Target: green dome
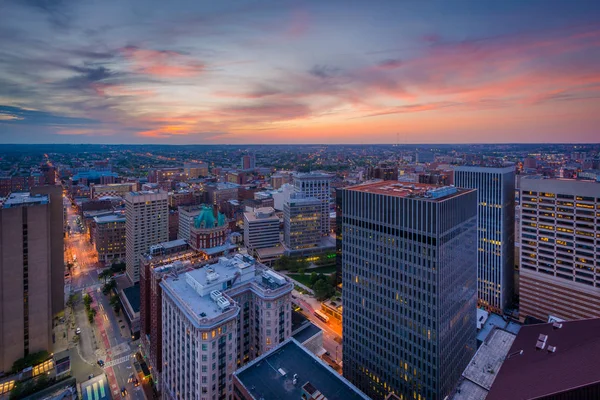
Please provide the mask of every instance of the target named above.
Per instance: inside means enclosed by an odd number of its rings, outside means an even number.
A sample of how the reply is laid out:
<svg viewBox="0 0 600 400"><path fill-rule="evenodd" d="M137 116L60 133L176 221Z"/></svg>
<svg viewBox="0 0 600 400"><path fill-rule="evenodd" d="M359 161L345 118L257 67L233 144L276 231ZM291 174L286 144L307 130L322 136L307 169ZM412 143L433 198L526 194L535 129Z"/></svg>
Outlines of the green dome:
<svg viewBox="0 0 600 400"><path fill-rule="evenodd" d="M208 229L216 227L224 226L226 221L225 222L225 217L222 213L218 213L218 220L215 220L212 207L208 206L203 206L201 211L198 216L194 220L194 227L201 229Z"/></svg>

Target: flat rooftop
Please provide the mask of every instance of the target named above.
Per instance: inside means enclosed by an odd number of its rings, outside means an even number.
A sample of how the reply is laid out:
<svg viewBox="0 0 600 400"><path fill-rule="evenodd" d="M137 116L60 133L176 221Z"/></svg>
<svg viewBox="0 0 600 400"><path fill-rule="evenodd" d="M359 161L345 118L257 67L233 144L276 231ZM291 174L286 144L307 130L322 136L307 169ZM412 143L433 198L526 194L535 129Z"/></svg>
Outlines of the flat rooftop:
<svg viewBox="0 0 600 400"><path fill-rule="evenodd" d="M297 173L293 175L294 179L304 179L308 180L313 179L333 179L333 175L324 173L313 172L315 173Z"/></svg>
<svg viewBox="0 0 600 400"><path fill-rule="evenodd" d="M139 283L134 285L123 289L123 293L135 313L138 313L140 310L140 287Z"/></svg>
<svg viewBox="0 0 600 400"><path fill-rule="evenodd" d="M110 215L96 216L93 218L95 223L98 224L117 222L125 223L127 218L123 215L118 215L112 214Z"/></svg>
<svg viewBox="0 0 600 400"><path fill-rule="evenodd" d="M344 378L338 374L329 366L306 349L295 339L288 339L273 350L261 356L233 374L252 396L256 399L270 400L291 399L301 399L303 386L308 383L329 400L366 400L370 398ZM293 385L293 377L297 373L297 383Z"/></svg>
<svg viewBox="0 0 600 400"><path fill-rule="evenodd" d="M438 201L447 199L461 194L467 192L475 190L473 189L460 189L453 186L443 186L439 185L407 182L381 181L377 181L358 185L345 188L345 190L377 194L405 198L416 198L425 200Z"/></svg>
<svg viewBox="0 0 600 400"><path fill-rule="evenodd" d="M317 334L322 331L319 327L315 325L311 322L304 324L299 331L292 335L294 339L296 339L299 343L303 343Z"/></svg>
<svg viewBox="0 0 600 400"><path fill-rule="evenodd" d="M256 208L252 211L244 213L244 217L250 222L258 221L262 221L275 220L279 221L279 217L275 213L275 209L271 207L263 207L259 208Z"/></svg>
<svg viewBox="0 0 600 400"><path fill-rule="evenodd" d="M600 318L531 325L526 325L521 328L509 351L510 356L504 362L488 394L487 400L522 399L539 398L581 387L596 384L600 381L600 374L598 370L598 361L600 357Z"/></svg>
<svg viewBox="0 0 600 400"><path fill-rule="evenodd" d="M28 192L20 192L18 193L11 193L4 201L2 205L3 208L10 208L14 207L34 205L39 204L49 204L49 196L45 195L32 195Z"/></svg>

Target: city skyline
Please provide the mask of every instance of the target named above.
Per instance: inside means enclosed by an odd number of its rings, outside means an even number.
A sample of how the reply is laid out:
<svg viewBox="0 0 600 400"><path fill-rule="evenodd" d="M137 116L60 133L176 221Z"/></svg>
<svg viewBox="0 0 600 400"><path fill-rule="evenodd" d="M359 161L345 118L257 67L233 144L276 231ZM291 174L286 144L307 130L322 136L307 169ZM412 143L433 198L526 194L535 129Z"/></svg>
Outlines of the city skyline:
<svg viewBox="0 0 600 400"><path fill-rule="evenodd" d="M434 2L423 4L380 2L261 2L216 4L179 1L175 5L107 2L86 5L67 1L3 3L0 26L0 143L155 143L160 144L325 143L431 143L598 142L597 135L600 82L600 30L594 23L600 14L600 6L593 1L546 1L486 3L472 1Z"/></svg>

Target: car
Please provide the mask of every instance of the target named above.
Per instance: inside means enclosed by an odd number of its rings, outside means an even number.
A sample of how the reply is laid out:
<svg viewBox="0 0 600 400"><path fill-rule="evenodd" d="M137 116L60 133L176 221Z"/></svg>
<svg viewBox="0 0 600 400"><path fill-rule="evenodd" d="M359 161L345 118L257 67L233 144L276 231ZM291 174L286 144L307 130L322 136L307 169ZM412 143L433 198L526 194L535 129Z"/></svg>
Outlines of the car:
<svg viewBox="0 0 600 400"><path fill-rule="evenodd" d="M124 386L121 390L121 396L124 397L128 394L127 390Z"/></svg>
<svg viewBox="0 0 600 400"><path fill-rule="evenodd" d="M134 387L138 387L140 384L138 379L136 377L133 382L134 386Z"/></svg>
<svg viewBox="0 0 600 400"><path fill-rule="evenodd" d="M105 364L103 360L99 359L97 362L97 363L100 367L104 367Z"/></svg>
<svg viewBox="0 0 600 400"><path fill-rule="evenodd" d="M134 378L134 374L132 374L134 373L130 374L127 382L129 383L133 382Z"/></svg>
<svg viewBox="0 0 600 400"><path fill-rule="evenodd" d="M81 328L77 327L79 328L77 328L75 333L78 335L82 334L81 333Z"/></svg>

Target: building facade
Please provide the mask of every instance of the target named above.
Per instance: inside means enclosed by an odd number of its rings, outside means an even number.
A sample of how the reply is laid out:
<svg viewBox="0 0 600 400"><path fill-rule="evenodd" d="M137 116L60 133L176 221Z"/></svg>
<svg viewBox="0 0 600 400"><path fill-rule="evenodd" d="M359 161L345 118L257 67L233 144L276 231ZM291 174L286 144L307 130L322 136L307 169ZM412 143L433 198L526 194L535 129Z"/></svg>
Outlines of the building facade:
<svg viewBox="0 0 600 400"><path fill-rule="evenodd" d="M205 177L209 175L209 171L208 164L204 163L184 163L184 173L188 179L192 179L200 177Z"/></svg>
<svg viewBox="0 0 600 400"><path fill-rule="evenodd" d="M521 221L520 278L519 286L520 310L520 317L530 316L546 321L550 316L566 320L600 317L600 234L600 182L553 179L538 179L527 177L520 180Z"/></svg>
<svg viewBox="0 0 600 400"><path fill-rule="evenodd" d="M455 185L459 187L477 189L478 200L478 304L495 312L502 312L505 308L512 301L515 263L514 255L515 237L515 166L490 167L470 166L456 167L454 174Z"/></svg>
<svg viewBox="0 0 600 400"><path fill-rule="evenodd" d="M206 193L207 191L208 202L214 205L221 206L225 203L230 200L238 200L238 195L239 185L232 183L218 183L214 184L206 185L205 187Z"/></svg>
<svg viewBox="0 0 600 400"><path fill-rule="evenodd" d="M113 196L124 197L128 193L137 189L137 183L121 183L102 185L98 185L90 184L90 199L97 199L104 196Z"/></svg>
<svg viewBox="0 0 600 400"><path fill-rule="evenodd" d="M284 242L287 248L293 250L305 249L318 246L322 235L322 222L321 213L323 208L321 200L314 197L304 197L300 194L294 193L284 205Z"/></svg>
<svg viewBox="0 0 600 400"><path fill-rule="evenodd" d="M50 196L44 195L31 195L27 193L13 193L0 206L0 362L0 372L9 373L15 361L30 354L44 350L52 352L52 322L53 318L52 279L52 261Z"/></svg>
<svg viewBox="0 0 600 400"><path fill-rule="evenodd" d="M204 250L216 247L221 246L226 242L228 227L224 214L216 211L216 207L204 206L203 207L199 214L194 219L193 225L190 229L190 238L189 243L191 248L197 251Z"/></svg>
<svg viewBox="0 0 600 400"><path fill-rule="evenodd" d="M280 221L273 208L269 207L257 208L250 212L244 213L244 243L250 253L257 249L276 247L280 245Z"/></svg>
<svg viewBox="0 0 600 400"><path fill-rule="evenodd" d="M276 273L256 265L252 257L237 255L229 259L223 257L215 264L181 274L174 273L162 279L160 283L163 292L162 301L162 335L163 341L162 354L163 368L161 377L163 398L172 399L230 399L233 393L232 375L238 367L283 342L291 335L291 299L292 283Z"/></svg>
<svg viewBox="0 0 600 400"><path fill-rule="evenodd" d="M126 273L130 280L135 283L139 281L139 268L140 256L148 251L152 245L168 241L168 220L169 216L168 207L168 196L166 192L153 192L145 191L143 192L130 192L125 196L126 214Z"/></svg>
<svg viewBox="0 0 600 400"><path fill-rule="evenodd" d="M304 195L306 197L315 197L321 202L320 219L321 219L320 228L322 234L327 235L330 233L330 219L329 214L331 191L331 181L334 179L332 175L321 173L300 173L293 176L293 180L294 192Z"/></svg>
<svg viewBox="0 0 600 400"><path fill-rule="evenodd" d="M477 256L477 196L475 190L414 184L406 185L384 181L345 188L342 193L343 223L343 352L344 376L373 399L382 399L391 391L402 398L442 399L449 394L476 350Z"/></svg>
<svg viewBox="0 0 600 400"><path fill-rule="evenodd" d="M98 260L108 265L121 260L125 260L126 256L126 216L112 214L110 215L94 217L94 237L93 241L98 255Z"/></svg>
<svg viewBox="0 0 600 400"><path fill-rule="evenodd" d="M178 232L177 238L189 241L191 228L193 224L194 219L199 215L203 208L203 205L194 205L190 206L182 206L178 207L178 215L179 219Z"/></svg>

